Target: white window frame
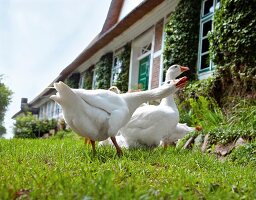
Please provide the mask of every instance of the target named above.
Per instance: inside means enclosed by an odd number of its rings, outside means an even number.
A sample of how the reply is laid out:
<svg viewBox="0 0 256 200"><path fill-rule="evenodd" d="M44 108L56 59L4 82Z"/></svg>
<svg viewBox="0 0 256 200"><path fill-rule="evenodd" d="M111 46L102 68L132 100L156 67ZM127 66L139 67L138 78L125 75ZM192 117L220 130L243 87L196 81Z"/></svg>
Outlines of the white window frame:
<svg viewBox="0 0 256 200"><path fill-rule="evenodd" d="M204 6L206 1L209 1L207 0L202 0L201 12L200 21L200 33L199 38L198 55L198 73L201 74L205 72L213 71L215 66L211 59L209 62L209 67L201 69L202 56L209 54L209 50L202 53L202 41L207 38L207 34L206 36L203 36L203 25L211 20L212 20L212 24L211 31L213 28L213 18L215 10L219 8L220 2L219 0L213 0L213 8L212 12L210 12L204 15Z"/></svg>
<svg viewBox="0 0 256 200"><path fill-rule="evenodd" d="M92 85L92 89L96 89L96 78L95 67L93 70L93 78Z"/></svg>
<svg viewBox="0 0 256 200"><path fill-rule="evenodd" d="M114 80L115 73L118 77L118 74L120 74L122 69L122 63L120 59L119 58L120 55L124 49L122 49L120 50L113 55L113 62L111 72L111 77L110 84L111 86L115 84L117 80ZM116 62L115 63L115 58L118 61Z"/></svg>

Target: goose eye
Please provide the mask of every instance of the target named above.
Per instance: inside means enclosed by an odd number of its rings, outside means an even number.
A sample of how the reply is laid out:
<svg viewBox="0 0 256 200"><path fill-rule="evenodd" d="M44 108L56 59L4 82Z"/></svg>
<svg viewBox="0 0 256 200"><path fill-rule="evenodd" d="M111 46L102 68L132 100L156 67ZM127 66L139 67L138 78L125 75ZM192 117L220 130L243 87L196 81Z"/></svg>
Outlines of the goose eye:
<svg viewBox="0 0 256 200"><path fill-rule="evenodd" d="M170 79L168 82L167 80L167 84L170 84L171 83Z"/></svg>

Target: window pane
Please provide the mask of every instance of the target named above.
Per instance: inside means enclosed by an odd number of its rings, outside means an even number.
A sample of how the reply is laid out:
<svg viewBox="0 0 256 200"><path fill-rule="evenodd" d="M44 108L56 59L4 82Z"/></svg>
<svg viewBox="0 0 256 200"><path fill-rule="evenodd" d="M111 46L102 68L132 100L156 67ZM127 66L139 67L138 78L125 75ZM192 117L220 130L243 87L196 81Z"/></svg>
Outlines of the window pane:
<svg viewBox="0 0 256 200"><path fill-rule="evenodd" d="M200 68L201 70L204 69L209 68L210 64L209 66L210 59L209 58L209 54L204 54L206 55L201 56L201 64Z"/></svg>
<svg viewBox="0 0 256 200"><path fill-rule="evenodd" d="M220 5L220 0L217 0L216 3L216 4L215 8L218 9L219 9Z"/></svg>
<svg viewBox="0 0 256 200"><path fill-rule="evenodd" d="M207 52L209 49L209 42L207 38L206 38L202 40L202 53Z"/></svg>
<svg viewBox="0 0 256 200"><path fill-rule="evenodd" d="M213 12L213 0L206 0L204 3L204 10L203 15L205 15Z"/></svg>
<svg viewBox="0 0 256 200"><path fill-rule="evenodd" d="M117 57L115 57L114 60L114 66L116 66L118 61Z"/></svg>
<svg viewBox="0 0 256 200"><path fill-rule="evenodd" d="M207 36L207 34L210 30L211 32L212 26L212 20L210 20L206 22L203 24L203 37Z"/></svg>
<svg viewBox="0 0 256 200"><path fill-rule="evenodd" d="M142 55L150 51L151 51L151 45L152 47L151 43L149 44L145 45L147 46L142 47L141 51L141 55Z"/></svg>
<svg viewBox="0 0 256 200"><path fill-rule="evenodd" d="M122 62L118 56L116 55L114 58L114 64L112 68L112 75L111 84L112 86L115 82L116 83L117 80L119 75L121 72Z"/></svg>

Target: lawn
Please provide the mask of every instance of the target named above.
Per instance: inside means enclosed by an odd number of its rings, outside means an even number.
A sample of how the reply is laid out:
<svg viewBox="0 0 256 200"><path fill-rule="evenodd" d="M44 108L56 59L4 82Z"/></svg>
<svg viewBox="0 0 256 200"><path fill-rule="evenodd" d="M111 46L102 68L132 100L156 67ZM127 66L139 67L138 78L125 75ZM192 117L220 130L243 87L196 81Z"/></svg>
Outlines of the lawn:
<svg viewBox="0 0 256 200"><path fill-rule="evenodd" d="M8 140L0 139L0 199L82 199L86 200L91 199L256 199L256 168L254 164L240 165L227 161L221 162L212 155L207 154L203 154L198 151L179 151L170 146L165 152L162 148L151 150L142 149L132 150L124 150L124 156L120 158L115 155L115 149L108 147L103 147L97 148L97 155L93 156L90 147L84 145L83 140L76 140L69 138L63 139L16 139Z"/></svg>

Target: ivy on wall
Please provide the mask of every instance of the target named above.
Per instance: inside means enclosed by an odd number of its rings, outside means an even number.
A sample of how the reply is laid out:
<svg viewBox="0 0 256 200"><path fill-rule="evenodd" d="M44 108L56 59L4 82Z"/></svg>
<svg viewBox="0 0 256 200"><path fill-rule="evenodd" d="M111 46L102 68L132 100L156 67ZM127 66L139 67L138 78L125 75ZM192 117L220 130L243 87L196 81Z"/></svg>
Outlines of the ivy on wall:
<svg viewBox="0 0 256 200"><path fill-rule="evenodd" d="M92 66L88 69L87 69L84 75L84 81L83 88L86 89L92 89L93 75L93 70L94 66Z"/></svg>
<svg viewBox="0 0 256 200"><path fill-rule="evenodd" d="M212 32L208 33L208 37L210 42L210 54L211 58L217 67L217 80L219 84L222 84L222 91L231 94L235 94L242 95L248 93L255 93L256 89L256 38L256 0L249 1L239 0L221 0L221 7L215 12L214 19L214 27Z"/></svg>
<svg viewBox="0 0 256 200"><path fill-rule="evenodd" d="M112 53L108 53L102 56L99 62L96 64L95 69L96 83L95 88L98 89L109 89L110 85L111 73L113 58L113 53L111 52Z"/></svg>
<svg viewBox="0 0 256 200"><path fill-rule="evenodd" d="M129 73L130 60L131 50L131 46L130 44L126 44L124 47L124 50L122 52L118 57L120 61L122 64L121 68L121 72L118 75L117 81L113 85L117 86L122 92L126 92L128 91Z"/></svg>
<svg viewBox="0 0 256 200"><path fill-rule="evenodd" d="M79 87L80 73L73 73L72 75L65 80L65 82L69 87L73 88L77 88Z"/></svg>
<svg viewBox="0 0 256 200"><path fill-rule="evenodd" d="M165 28L166 37L165 38L164 61L164 71L166 71L170 65L176 64L180 64L186 66L190 68L186 75L193 79L196 79L196 67L198 51L199 30L200 18L200 14L201 2L197 0L181 0L173 13L171 13L170 19L168 23Z"/></svg>

